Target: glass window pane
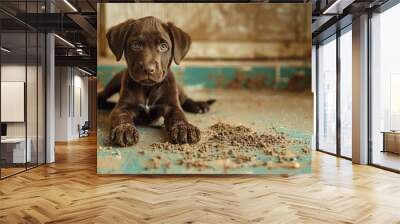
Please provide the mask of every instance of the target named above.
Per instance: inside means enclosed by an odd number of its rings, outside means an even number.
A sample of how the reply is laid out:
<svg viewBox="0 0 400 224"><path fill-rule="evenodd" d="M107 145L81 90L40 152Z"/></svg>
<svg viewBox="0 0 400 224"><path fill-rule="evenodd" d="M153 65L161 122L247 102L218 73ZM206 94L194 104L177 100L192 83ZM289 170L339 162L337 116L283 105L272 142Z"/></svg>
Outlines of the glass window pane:
<svg viewBox="0 0 400 224"><path fill-rule="evenodd" d="M27 68L27 79L26 83L27 93L26 97L27 111L27 141L29 145L28 150L30 147L30 160L28 164L28 168L33 167L37 165L37 161L38 153L37 155L38 146L37 142L38 122L37 115L38 117L37 109L38 97L37 90L38 92L37 83L37 78L38 70L37 66L38 60L38 52L37 45L38 37L36 32L28 32L27 35L27 51L28 55Z"/></svg>
<svg viewBox="0 0 400 224"><path fill-rule="evenodd" d="M397 28L400 20L400 5L397 5L382 13L374 15L371 20L372 32L372 64L371 91L372 100L371 98L372 109L371 113L372 127L372 163L393 169L400 170L400 114L399 110L400 80L400 66L398 54L400 51L400 45L398 40L400 39L400 32Z"/></svg>
<svg viewBox="0 0 400 224"><path fill-rule="evenodd" d="M1 178L8 176L45 162L45 71L44 67L45 63L45 35L40 32L20 21L26 19L28 14L41 13L45 12L45 1L19 1L0 1L0 7L22 20L18 20L1 11L0 30L1 58L0 62L1 72L1 105L2 139L0 147L0 164ZM32 19L39 19L33 15ZM6 100L2 99L6 96Z"/></svg>
<svg viewBox="0 0 400 224"><path fill-rule="evenodd" d="M29 145L26 144L26 132L25 107L26 72L26 32L21 32L19 33L1 33L1 47L8 50L1 50L1 122L3 126L3 130L1 142L1 154L2 178L25 170L26 161L30 161L30 154Z"/></svg>
<svg viewBox="0 0 400 224"><path fill-rule="evenodd" d="M334 36L332 40L319 46L318 51L318 116L318 149L325 151L332 153L336 153L336 41Z"/></svg>
<svg viewBox="0 0 400 224"><path fill-rule="evenodd" d="M341 35L340 40L340 70L340 109L341 131L341 145L340 149L341 151L341 155L347 157L352 158L352 34L351 30Z"/></svg>

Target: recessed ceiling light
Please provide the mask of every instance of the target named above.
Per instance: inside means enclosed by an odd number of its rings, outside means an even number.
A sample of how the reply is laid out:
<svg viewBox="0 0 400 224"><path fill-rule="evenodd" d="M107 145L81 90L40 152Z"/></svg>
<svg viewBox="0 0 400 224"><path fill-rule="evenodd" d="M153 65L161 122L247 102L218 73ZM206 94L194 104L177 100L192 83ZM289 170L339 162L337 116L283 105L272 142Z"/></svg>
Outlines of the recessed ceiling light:
<svg viewBox="0 0 400 224"><path fill-rule="evenodd" d="M78 67L78 71L79 70L84 73L90 76L93 74L85 70Z"/></svg>
<svg viewBox="0 0 400 224"><path fill-rule="evenodd" d="M73 11L78 12L78 10L67 0L63 0L65 4L67 4Z"/></svg>
<svg viewBox="0 0 400 224"><path fill-rule="evenodd" d="M60 36L56 34L53 35L63 42L73 48L75 48L75 45L65 39Z"/></svg>
<svg viewBox="0 0 400 224"><path fill-rule="evenodd" d="M353 3L356 0L336 0L325 10L324 11L322 14L342 14L344 9Z"/></svg>
<svg viewBox="0 0 400 224"><path fill-rule="evenodd" d="M1 49L0 47L1 51L3 51L7 53L10 53L12 51L4 47L1 47Z"/></svg>

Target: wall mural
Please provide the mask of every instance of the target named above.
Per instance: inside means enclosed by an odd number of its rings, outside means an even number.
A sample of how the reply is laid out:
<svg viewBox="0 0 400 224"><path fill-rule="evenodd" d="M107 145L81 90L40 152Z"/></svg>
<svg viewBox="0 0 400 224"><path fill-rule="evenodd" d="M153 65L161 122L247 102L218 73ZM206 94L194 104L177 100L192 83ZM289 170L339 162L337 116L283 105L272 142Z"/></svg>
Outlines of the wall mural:
<svg viewBox="0 0 400 224"><path fill-rule="evenodd" d="M313 96L311 90L310 4L272 4L262 3L234 4L230 3L206 4L191 4L135 3L123 4L105 3L100 5L98 72L98 148L97 153L99 174L287 174L306 173L311 171L311 139L313 128Z"/></svg>

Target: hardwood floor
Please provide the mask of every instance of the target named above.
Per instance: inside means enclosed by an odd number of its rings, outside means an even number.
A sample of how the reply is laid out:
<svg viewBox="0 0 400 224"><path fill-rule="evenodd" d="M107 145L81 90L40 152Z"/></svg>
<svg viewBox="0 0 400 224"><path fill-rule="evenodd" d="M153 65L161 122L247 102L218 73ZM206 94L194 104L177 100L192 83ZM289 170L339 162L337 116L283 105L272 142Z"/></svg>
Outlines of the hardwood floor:
<svg viewBox="0 0 400 224"><path fill-rule="evenodd" d="M12 167L10 168L6 167L8 168L1 168L1 173L2 177L6 177L17 173L25 171L25 167L17 168Z"/></svg>
<svg viewBox="0 0 400 224"><path fill-rule="evenodd" d="M382 152L379 150L375 150L373 156L373 160L374 164L380 165L382 166L391 168L396 170L400 170L400 155L398 154L393 153L389 152Z"/></svg>
<svg viewBox="0 0 400 224"><path fill-rule="evenodd" d="M313 173L288 177L257 175L250 176L242 175L218 176L156 176L96 175L96 137L90 137L82 140L65 144L57 144L56 163L40 167L4 180L0 181L0 223L174 223L383 223L400 223L400 175L368 166L352 165L350 161L340 159L321 153L315 153L313 159Z"/></svg>

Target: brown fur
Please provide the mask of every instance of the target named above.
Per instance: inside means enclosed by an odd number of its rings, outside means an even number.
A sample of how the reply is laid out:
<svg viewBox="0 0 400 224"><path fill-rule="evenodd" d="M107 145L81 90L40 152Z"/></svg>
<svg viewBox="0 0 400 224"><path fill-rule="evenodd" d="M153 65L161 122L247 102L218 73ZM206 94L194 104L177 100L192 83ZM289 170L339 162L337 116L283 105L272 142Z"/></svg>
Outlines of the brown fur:
<svg viewBox="0 0 400 224"><path fill-rule="evenodd" d="M203 113L209 111L209 106L215 101L194 101L187 97L181 88L177 84L170 68L173 59L177 65L184 58L190 47L191 41L189 35L171 23L164 23L153 17L147 17L137 20L129 20L110 29L107 34L108 44L118 60L124 55L128 65L127 69L116 75L99 95L99 107L102 107L107 99L120 89L120 99L110 114L111 130L111 139L114 145L126 146L138 143L139 137L135 124L148 124L164 116L164 123L170 139L174 143L194 143L200 140L200 130L188 122L183 110L196 113Z"/></svg>

